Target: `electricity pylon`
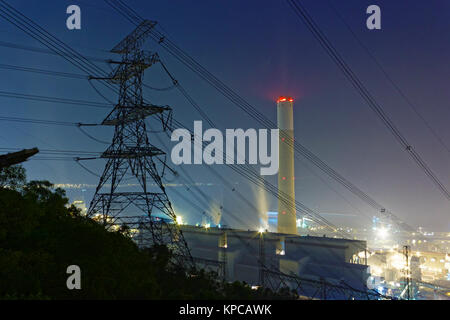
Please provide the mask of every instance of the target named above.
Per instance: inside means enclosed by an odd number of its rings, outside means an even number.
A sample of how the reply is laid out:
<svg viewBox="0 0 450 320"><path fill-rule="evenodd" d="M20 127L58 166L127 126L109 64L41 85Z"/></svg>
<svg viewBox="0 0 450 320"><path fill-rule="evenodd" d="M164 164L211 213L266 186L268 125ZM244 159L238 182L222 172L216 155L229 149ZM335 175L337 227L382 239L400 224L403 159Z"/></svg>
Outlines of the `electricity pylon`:
<svg viewBox="0 0 450 320"><path fill-rule="evenodd" d="M144 21L129 35L110 51L122 55L121 61L111 61L117 65L108 78L92 78L120 85L118 103L101 124L107 126L114 126L114 135L111 145L102 153L101 158L108 159L88 211L88 216L94 217L108 228L120 226L130 230L146 233L147 245L166 245L172 250L173 256L178 265L191 265L192 259L186 242L176 222L176 216L166 193L162 178L166 169L171 170L166 164L166 156L164 152L150 143L147 134L145 119L149 117L156 117L162 121L163 130L167 130L167 122L171 117L171 108L167 106L158 106L146 103L143 97L142 83L144 70L158 62L158 56L144 51L142 46L147 36L156 23L151 21ZM132 190L120 188L120 184L126 176L137 181L138 186Z"/></svg>

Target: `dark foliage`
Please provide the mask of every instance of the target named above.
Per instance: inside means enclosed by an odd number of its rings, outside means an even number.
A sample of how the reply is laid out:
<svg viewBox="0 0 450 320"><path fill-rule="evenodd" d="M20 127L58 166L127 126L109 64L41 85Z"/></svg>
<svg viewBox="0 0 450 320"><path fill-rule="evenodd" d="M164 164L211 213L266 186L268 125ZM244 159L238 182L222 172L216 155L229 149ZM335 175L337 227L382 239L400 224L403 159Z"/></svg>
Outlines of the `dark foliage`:
<svg viewBox="0 0 450 320"><path fill-rule="evenodd" d="M18 165L14 165L16 166L12 166L0 168L0 188L8 187L9 188L15 190L25 183L26 177L25 173L25 169L22 166Z"/></svg>
<svg viewBox="0 0 450 320"><path fill-rule="evenodd" d="M238 282L230 284L219 282L214 275L200 271L194 273L183 270L174 270L167 267L170 254L166 247L156 247L141 251L130 238L119 232L110 232L94 221L81 215L75 207L67 207L68 201L63 190L53 188L49 181L33 181L23 185L24 174L22 179L6 177L15 187L0 188L0 298L7 299L254 299L283 297L269 291L253 290L246 285ZM66 270L69 265L78 265L81 269L81 290L68 290L66 286L67 275Z"/></svg>

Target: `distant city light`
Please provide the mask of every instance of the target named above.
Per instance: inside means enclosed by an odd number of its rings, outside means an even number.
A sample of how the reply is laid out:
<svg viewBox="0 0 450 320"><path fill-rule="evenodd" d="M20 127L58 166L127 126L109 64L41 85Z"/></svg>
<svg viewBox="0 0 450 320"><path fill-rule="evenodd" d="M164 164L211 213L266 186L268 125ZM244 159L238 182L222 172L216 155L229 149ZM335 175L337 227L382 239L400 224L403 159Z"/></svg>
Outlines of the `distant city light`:
<svg viewBox="0 0 450 320"><path fill-rule="evenodd" d="M388 229L383 227L378 229L377 230L377 236L381 238L382 239L386 239L388 236Z"/></svg>

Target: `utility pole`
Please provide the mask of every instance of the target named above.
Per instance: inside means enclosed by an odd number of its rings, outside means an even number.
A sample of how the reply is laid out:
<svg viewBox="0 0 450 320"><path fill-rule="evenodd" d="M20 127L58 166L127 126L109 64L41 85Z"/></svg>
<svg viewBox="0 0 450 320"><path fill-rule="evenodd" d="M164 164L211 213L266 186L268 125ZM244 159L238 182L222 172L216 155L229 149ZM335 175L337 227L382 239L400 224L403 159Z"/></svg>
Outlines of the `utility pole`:
<svg viewBox="0 0 450 320"><path fill-rule="evenodd" d="M172 251L175 265L193 266L193 261L186 242L182 233L176 222L176 217L171 203L168 198L162 178L166 170L171 170L166 164L166 155L163 151L151 144L147 135L145 119L149 117L155 117L162 121L163 130L168 129L164 119L171 119L171 108L167 106L158 106L144 102L142 84L144 70L159 62L158 55L149 53L142 49L142 45L156 22L145 20L135 30L110 51L121 55L121 61L110 61L117 65L108 78L91 78L120 85L118 103L102 123L102 125L114 127L114 134L111 145L103 153L100 157L107 160L106 164L88 211L88 216L94 216L108 228L114 225L119 225L129 228L139 228L137 232L149 234L147 245L165 245ZM137 181L137 186L133 190L120 188L120 184L126 176Z"/></svg>
<svg viewBox="0 0 450 320"><path fill-rule="evenodd" d="M322 278L321 280L322 290L322 298L323 300L327 300L327 287L325 279Z"/></svg>
<svg viewBox="0 0 450 320"><path fill-rule="evenodd" d="M403 253L405 257L405 261L406 260L404 273L405 277L405 287L408 301L409 299L410 301L410 277L409 258L409 250L410 250L409 246L405 245L403 248Z"/></svg>
<svg viewBox="0 0 450 320"><path fill-rule="evenodd" d="M220 258L219 260L222 264L222 277L225 282L227 279L228 258L227 247L228 249L228 243L227 232L224 230L222 234L219 239L219 245L220 249L219 250Z"/></svg>
<svg viewBox="0 0 450 320"><path fill-rule="evenodd" d="M265 275L264 271L265 259L265 247L264 238L263 236L264 232L262 231L258 233L260 234L259 244L259 285L262 287L266 286L265 285Z"/></svg>

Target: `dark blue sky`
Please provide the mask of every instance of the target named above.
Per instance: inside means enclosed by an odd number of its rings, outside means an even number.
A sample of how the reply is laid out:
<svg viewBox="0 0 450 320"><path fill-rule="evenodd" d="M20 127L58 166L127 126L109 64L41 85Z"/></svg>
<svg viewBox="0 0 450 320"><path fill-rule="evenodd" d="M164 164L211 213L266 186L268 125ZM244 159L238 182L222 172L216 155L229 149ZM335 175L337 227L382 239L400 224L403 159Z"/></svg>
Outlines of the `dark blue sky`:
<svg viewBox="0 0 450 320"><path fill-rule="evenodd" d="M295 97L295 131L296 139L381 204L412 225L446 231L450 229L450 204L420 170L358 95L343 75L284 1L199 1L157 1L127 0L126 2L146 18L157 21L171 39L268 117L276 122L275 98L281 94ZM437 0L423 1L307 0L302 2L323 31L398 127L446 186L450 188L450 156L387 80L363 49L357 43L329 5L333 4L350 26L442 139L449 145L450 91L447 87L450 77L450 2ZM133 30L133 26L100 0L8 1L53 34L84 54L103 58L112 57L107 51ZM332 222L367 226L374 211L306 161L296 163L296 199L321 213L343 213L363 217L342 219L326 215ZM1 122L0 143L2 147L37 147L46 149L102 151L106 146L90 140L75 128ZM221 128L259 128L258 124L149 40L145 48L160 52L169 69ZM103 102L86 81L1 70L0 90ZM0 98L0 116L9 116L79 122L100 122L108 112L100 109ZM96 185L98 180L71 161L30 161L25 164L30 179L47 179L56 183L80 183ZM68 72L80 72L59 57L0 47L0 63ZM204 189L233 212L246 217L249 227L255 227L257 214L236 198L231 191L224 190L205 167L187 166L187 170L200 182L218 184ZM146 96L152 103L173 105L176 119L190 125L200 118L176 90L163 93L146 90ZM41 45L0 18L0 40L32 46ZM82 9L82 31L68 31L65 26L66 6L77 3ZM368 31L365 25L366 7L377 3L382 9L382 31ZM218 167L232 183L237 183L237 190L252 199L256 197L248 183L230 170ZM171 83L156 66L146 74L146 84L163 87ZM110 129L87 129L99 139L109 140L113 134ZM199 221L200 217L174 196L174 205L188 211ZM104 162L86 163L89 168L100 172ZM268 196L268 209L276 210L276 200ZM81 197L80 189L68 191L72 199ZM92 189L87 189L85 197L90 200ZM268 181L275 183L275 176Z"/></svg>

